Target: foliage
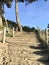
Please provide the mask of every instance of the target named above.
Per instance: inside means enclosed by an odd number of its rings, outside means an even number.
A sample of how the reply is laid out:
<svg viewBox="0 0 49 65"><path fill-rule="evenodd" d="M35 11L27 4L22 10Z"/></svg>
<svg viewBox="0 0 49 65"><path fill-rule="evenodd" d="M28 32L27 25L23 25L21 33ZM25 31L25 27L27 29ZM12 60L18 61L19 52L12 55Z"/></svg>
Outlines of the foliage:
<svg viewBox="0 0 49 65"><path fill-rule="evenodd" d="M4 4L9 8L11 7L11 4L13 0L0 0L0 14L1 16L4 12L2 6L3 8Z"/></svg>
<svg viewBox="0 0 49 65"><path fill-rule="evenodd" d="M8 33L5 35L8 37L12 37L12 34Z"/></svg>
<svg viewBox="0 0 49 65"><path fill-rule="evenodd" d="M10 7L11 6L11 2L14 0L0 0L0 3L3 4L1 5L6 4L7 7Z"/></svg>
<svg viewBox="0 0 49 65"><path fill-rule="evenodd" d="M39 1L37 0L27 0L28 2L29 3L33 3L31 2Z"/></svg>
<svg viewBox="0 0 49 65"><path fill-rule="evenodd" d="M31 28L27 26L24 26L23 28L23 32L24 31L28 32L31 31Z"/></svg>
<svg viewBox="0 0 49 65"><path fill-rule="evenodd" d="M9 8L11 8L11 5L14 0L0 0L0 14L4 13L2 7L4 4ZM15 0L16 3L16 1L21 2L31 3L37 1L39 0ZM43 0L46 1L48 0Z"/></svg>
<svg viewBox="0 0 49 65"><path fill-rule="evenodd" d="M8 20L5 21L5 19L2 15L3 26L7 26L8 24L8 27L12 27L11 28L15 27L16 29L17 25L14 21ZM7 25L6 24L7 21Z"/></svg>
<svg viewBox="0 0 49 65"><path fill-rule="evenodd" d="M0 26L0 31L3 30L3 26Z"/></svg>
<svg viewBox="0 0 49 65"><path fill-rule="evenodd" d="M23 31L30 32L35 32L36 31L35 27L30 28L29 26L24 26L23 29Z"/></svg>
<svg viewBox="0 0 49 65"><path fill-rule="evenodd" d="M38 1L40 0L24 0L26 1L26 5L34 2ZM46 0L45 0L43 1L48 1Z"/></svg>
<svg viewBox="0 0 49 65"><path fill-rule="evenodd" d="M8 24L8 27L12 27L11 28L15 27L16 29L17 25L15 22L14 22L10 20L7 20Z"/></svg>
<svg viewBox="0 0 49 65"><path fill-rule="evenodd" d="M32 33L34 31L35 32L36 31L35 27L32 27L31 29Z"/></svg>
<svg viewBox="0 0 49 65"><path fill-rule="evenodd" d="M3 12L2 8L0 8L0 15L4 13L4 10Z"/></svg>
<svg viewBox="0 0 49 65"><path fill-rule="evenodd" d="M49 23L48 26L47 28L49 28Z"/></svg>

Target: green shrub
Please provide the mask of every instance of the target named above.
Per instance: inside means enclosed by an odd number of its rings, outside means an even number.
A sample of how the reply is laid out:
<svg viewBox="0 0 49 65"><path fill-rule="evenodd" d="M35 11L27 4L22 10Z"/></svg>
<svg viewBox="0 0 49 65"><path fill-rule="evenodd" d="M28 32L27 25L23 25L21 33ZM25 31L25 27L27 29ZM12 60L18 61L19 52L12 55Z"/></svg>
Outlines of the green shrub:
<svg viewBox="0 0 49 65"><path fill-rule="evenodd" d="M12 34L8 33L5 35L8 37L12 37Z"/></svg>
<svg viewBox="0 0 49 65"><path fill-rule="evenodd" d="M35 32L36 31L35 27L30 28L29 26L24 26L23 29L23 31L30 32Z"/></svg>
<svg viewBox="0 0 49 65"><path fill-rule="evenodd" d="M23 28L23 32L24 31L28 32L31 31L31 28L27 26L24 26Z"/></svg>
<svg viewBox="0 0 49 65"><path fill-rule="evenodd" d="M0 31L3 30L3 26L0 26Z"/></svg>

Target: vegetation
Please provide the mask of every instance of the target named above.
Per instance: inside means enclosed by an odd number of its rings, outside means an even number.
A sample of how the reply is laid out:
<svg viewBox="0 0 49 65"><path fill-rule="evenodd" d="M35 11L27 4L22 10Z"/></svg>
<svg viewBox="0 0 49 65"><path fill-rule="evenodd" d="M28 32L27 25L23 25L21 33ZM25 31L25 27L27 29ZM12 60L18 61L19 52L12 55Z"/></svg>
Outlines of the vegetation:
<svg viewBox="0 0 49 65"><path fill-rule="evenodd" d="M14 27L16 31L17 25L14 21L8 20L6 21L5 23L5 20L3 17L3 26L0 26L0 30L3 30L3 27L6 27L9 29L7 30L12 30L13 26ZM7 21L7 23L8 25L7 27L6 24Z"/></svg>
<svg viewBox="0 0 49 65"><path fill-rule="evenodd" d="M0 0L0 14L2 14L2 10L4 12L3 8L4 6L5 3L8 8L12 7L11 6L11 2L14 0Z"/></svg>
<svg viewBox="0 0 49 65"><path fill-rule="evenodd" d="M3 26L0 26L0 31L3 30Z"/></svg>
<svg viewBox="0 0 49 65"><path fill-rule="evenodd" d="M14 28L12 27L17 28L17 24L14 22L10 20L7 20L8 24L8 27L12 28Z"/></svg>
<svg viewBox="0 0 49 65"><path fill-rule="evenodd" d="M40 30L40 33L37 29L37 38L38 38L40 42L44 43L45 46L47 46L47 44L46 39L47 41L46 37L45 30ZM49 43L49 40L48 41Z"/></svg>
<svg viewBox="0 0 49 65"><path fill-rule="evenodd" d="M41 36L40 34L41 40L42 38L45 42L45 31L43 29L41 32Z"/></svg>
<svg viewBox="0 0 49 65"><path fill-rule="evenodd" d="M49 28L49 23L48 26L47 28Z"/></svg>
<svg viewBox="0 0 49 65"><path fill-rule="evenodd" d="M15 27L16 29L17 25L14 21L8 20L5 21L5 19L2 15L3 26L7 26L11 28ZM6 23L7 23L7 24L6 25Z"/></svg>
<svg viewBox="0 0 49 65"><path fill-rule="evenodd" d="M23 31L30 32L35 32L36 31L35 27L30 28L29 26L24 26L23 29Z"/></svg>
<svg viewBox="0 0 49 65"><path fill-rule="evenodd" d="M31 3L39 0L15 0L15 10L16 16L17 25L20 31L22 31L22 26L21 26L19 17L18 12L18 2L22 2ZM4 3L9 9L11 6L12 1L14 1L14 0L0 0L0 13L2 14L4 11ZM46 1L48 0L43 0ZM3 9L2 10L2 8L3 8Z"/></svg>
<svg viewBox="0 0 49 65"><path fill-rule="evenodd" d="M11 33L7 33L6 36L8 37L12 37L12 34Z"/></svg>

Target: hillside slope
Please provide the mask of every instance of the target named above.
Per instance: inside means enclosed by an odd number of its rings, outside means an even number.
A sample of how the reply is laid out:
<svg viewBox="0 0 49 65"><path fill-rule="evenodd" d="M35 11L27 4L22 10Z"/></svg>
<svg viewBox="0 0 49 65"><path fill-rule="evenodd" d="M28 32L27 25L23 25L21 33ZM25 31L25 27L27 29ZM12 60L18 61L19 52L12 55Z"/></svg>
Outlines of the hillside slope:
<svg viewBox="0 0 49 65"><path fill-rule="evenodd" d="M9 51L7 52L9 53L3 52L6 53L4 57L4 62L3 60L4 64L2 65L6 64L4 65L46 65L46 62L45 64L41 62L38 61L39 59L43 61L44 59L44 61L48 58L46 54L44 52L44 50L43 50L41 45L39 44L41 44L38 40L35 33L31 32L27 33L29 32L15 32L15 37L11 38L13 37L6 37L6 41L5 46L6 44L5 50ZM7 46L8 49L6 49ZM9 62L8 60L9 58ZM6 54L7 54L7 55L6 56ZM9 55L9 56L8 57L8 55ZM47 65L48 65L48 64L47 63Z"/></svg>

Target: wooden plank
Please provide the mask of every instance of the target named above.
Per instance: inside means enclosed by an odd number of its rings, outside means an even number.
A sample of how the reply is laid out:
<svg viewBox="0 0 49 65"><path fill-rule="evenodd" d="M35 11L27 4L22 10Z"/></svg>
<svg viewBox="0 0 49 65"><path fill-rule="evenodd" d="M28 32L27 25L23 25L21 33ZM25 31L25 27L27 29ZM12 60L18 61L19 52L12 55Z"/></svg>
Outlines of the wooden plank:
<svg viewBox="0 0 49 65"><path fill-rule="evenodd" d="M3 43L5 43L6 35L6 27L4 27L3 34Z"/></svg>

